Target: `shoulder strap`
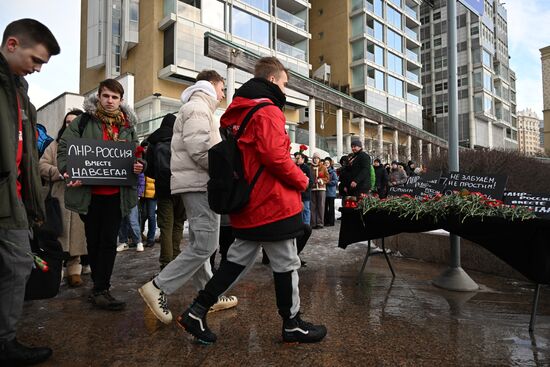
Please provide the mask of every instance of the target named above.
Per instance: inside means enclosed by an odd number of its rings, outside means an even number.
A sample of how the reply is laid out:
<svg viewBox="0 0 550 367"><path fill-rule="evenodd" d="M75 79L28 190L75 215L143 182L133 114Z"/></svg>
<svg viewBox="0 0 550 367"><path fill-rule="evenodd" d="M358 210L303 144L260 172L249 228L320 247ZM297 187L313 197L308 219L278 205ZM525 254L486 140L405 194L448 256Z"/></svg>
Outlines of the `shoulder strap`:
<svg viewBox="0 0 550 367"><path fill-rule="evenodd" d="M83 133L88 122L90 118L90 115L87 113L83 113L80 118L78 122L78 128L80 137L82 137Z"/></svg>
<svg viewBox="0 0 550 367"><path fill-rule="evenodd" d="M244 130L246 127L249 121L252 117L255 112L261 108L270 105L272 105L272 103L266 102L262 102L253 107L247 114L242 122L236 135L235 134L235 139L238 140L244 132Z"/></svg>

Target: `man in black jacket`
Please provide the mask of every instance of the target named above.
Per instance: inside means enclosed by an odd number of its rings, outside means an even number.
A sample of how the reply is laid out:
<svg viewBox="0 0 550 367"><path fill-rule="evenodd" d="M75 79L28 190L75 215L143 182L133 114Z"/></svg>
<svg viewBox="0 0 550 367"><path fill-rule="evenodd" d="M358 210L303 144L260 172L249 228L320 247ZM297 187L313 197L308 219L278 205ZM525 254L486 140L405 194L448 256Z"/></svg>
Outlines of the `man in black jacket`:
<svg viewBox="0 0 550 367"><path fill-rule="evenodd" d="M363 194L368 194L370 191L371 179L370 174L371 158L362 148L362 142L359 140L355 140L351 142L351 147L353 154L349 160L349 164L348 168L349 172L349 185L346 189L347 195L359 197Z"/></svg>
<svg viewBox="0 0 550 367"><path fill-rule="evenodd" d="M149 145L146 158L147 164L146 176L150 177L155 179L155 191L157 199L157 220L160 231L160 240L161 248L159 260L161 270L170 262L180 254L180 244L182 240L184 223L186 219L185 209L180 195L171 195L170 182L171 172L170 168L171 150L171 141L173 133L173 127L176 116L170 113L163 117L163 119L159 128L150 135L148 139Z"/></svg>

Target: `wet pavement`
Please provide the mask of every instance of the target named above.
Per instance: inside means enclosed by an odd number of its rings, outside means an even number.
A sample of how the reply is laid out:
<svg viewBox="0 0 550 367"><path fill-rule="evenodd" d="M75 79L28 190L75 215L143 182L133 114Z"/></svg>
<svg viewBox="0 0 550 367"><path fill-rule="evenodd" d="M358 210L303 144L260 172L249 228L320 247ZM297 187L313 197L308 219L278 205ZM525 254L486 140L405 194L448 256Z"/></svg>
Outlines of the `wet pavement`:
<svg viewBox="0 0 550 367"><path fill-rule="evenodd" d="M200 345L174 324L164 326L152 316L140 298L137 288L150 279L158 269L158 245L139 254L131 250L118 254L113 277L113 294L128 301L127 309L121 313L93 309L86 300L90 290L90 278L84 275L85 286L74 289L63 283L59 294L55 299L27 302L17 338L27 344L48 345L54 349L54 355L44 366L351 366L550 366L550 288L542 288L536 331L531 337L528 331L533 288L530 283L469 271L470 275L483 289L474 293L448 292L432 286L431 281L443 270L444 266L396 257L391 258L397 276L393 281L383 256L375 256L370 261L360 283L355 282L367 248L365 244L352 245L345 250L337 248L338 226L314 231L302 257L308 267L300 269L301 309L305 320L325 323L328 329L327 337L321 343L309 345L289 345L281 342L281 323L276 308L271 270L258 259L251 271L229 294L239 297L239 305L233 309L209 314L208 319L210 327L218 336L218 342L210 346ZM186 308L196 293L189 283L169 299L169 305L175 316Z"/></svg>

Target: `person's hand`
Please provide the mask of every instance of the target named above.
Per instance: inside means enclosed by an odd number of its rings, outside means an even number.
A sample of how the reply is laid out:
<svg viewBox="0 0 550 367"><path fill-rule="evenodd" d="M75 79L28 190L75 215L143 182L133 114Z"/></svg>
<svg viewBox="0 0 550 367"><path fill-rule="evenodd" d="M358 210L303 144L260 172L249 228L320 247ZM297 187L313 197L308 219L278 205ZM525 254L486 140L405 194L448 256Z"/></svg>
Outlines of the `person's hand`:
<svg viewBox="0 0 550 367"><path fill-rule="evenodd" d="M144 168L143 164L139 162L135 162L133 166L134 172L135 174L139 174L143 172L143 168Z"/></svg>
<svg viewBox="0 0 550 367"><path fill-rule="evenodd" d="M353 181L350 183L350 187L352 188L356 188L357 184L355 181Z"/></svg>
<svg viewBox="0 0 550 367"><path fill-rule="evenodd" d="M81 180L76 180L72 181L73 180L69 181L68 182L66 186L69 187L79 187L83 185ZM66 182L70 177L67 172L65 172L63 176Z"/></svg>

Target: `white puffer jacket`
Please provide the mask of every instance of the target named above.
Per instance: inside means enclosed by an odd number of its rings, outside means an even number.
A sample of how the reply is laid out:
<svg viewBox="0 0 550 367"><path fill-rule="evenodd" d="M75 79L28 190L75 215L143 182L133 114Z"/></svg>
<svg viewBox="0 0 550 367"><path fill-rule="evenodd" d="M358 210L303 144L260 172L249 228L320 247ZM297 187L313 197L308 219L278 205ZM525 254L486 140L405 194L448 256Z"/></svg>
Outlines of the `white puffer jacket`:
<svg viewBox="0 0 550 367"><path fill-rule="evenodd" d="M195 85L188 88L182 93L182 100L184 104L180 109L173 127L173 134L171 142L171 194L190 192L207 192L208 172L208 150L214 145L221 141L219 130L219 122L214 119L213 115L218 105L215 90L209 82L198 81Z"/></svg>

